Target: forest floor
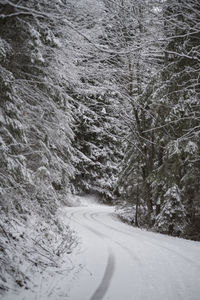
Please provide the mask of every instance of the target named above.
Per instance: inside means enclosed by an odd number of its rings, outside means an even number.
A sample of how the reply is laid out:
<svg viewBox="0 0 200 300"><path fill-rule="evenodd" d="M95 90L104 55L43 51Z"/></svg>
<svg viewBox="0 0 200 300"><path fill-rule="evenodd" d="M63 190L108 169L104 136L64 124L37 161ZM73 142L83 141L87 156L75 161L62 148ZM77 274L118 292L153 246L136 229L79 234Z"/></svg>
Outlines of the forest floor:
<svg viewBox="0 0 200 300"><path fill-rule="evenodd" d="M196 242L167 236L135 228L121 222L116 215L113 207L98 204L90 198L84 197L79 200L79 206L73 207L66 207L60 211L60 217L63 221L77 232L79 236L79 243L75 250L70 254L65 254L65 260L60 268L56 270L49 268L34 280L34 285L32 289L24 290L22 288L18 294L11 292L1 299L8 300L60 300L64 299L75 300L99 300L103 299L118 300L177 300L200 300L200 242Z"/></svg>

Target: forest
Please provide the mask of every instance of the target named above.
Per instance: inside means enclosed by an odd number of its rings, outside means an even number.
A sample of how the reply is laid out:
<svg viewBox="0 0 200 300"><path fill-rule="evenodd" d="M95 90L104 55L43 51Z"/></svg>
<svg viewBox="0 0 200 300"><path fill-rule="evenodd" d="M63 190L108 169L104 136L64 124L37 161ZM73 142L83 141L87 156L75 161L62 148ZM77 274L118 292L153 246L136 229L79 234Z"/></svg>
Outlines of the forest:
<svg viewBox="0 0 200 300"><path fill-rule="evenodd" d="M135 226L166 234L194 240L200 240L200 41L200 0L40 0L0 0L0 256L2 262L0 266L0 293L7 290L9 281L12 277L19 286L25 286L27 279L21 261L25 260L34 266L56 265L59 257L66 251L72 251L78 241L75 233L59 221L57 213L61 206L73 206L71 195L96 194L103 203L115 205L120 217ZM26 244L26 254L22 251ZM52 251L47 250L51 246Z"/></svg>

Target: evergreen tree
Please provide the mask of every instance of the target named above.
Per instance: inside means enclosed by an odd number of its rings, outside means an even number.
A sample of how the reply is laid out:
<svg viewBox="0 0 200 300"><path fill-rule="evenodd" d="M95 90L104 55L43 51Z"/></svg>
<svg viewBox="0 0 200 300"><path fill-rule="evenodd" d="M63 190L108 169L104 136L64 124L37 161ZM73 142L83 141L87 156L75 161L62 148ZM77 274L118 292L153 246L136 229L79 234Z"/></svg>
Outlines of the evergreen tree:
<svg viewBox="0 0 200 300"><path fill-rule="evenodd" d="M75 120L75 137L73 145L77 154L78 159L76 159L75 164L76 171L75 180L78 190L91 193L96 193L103 196L104 200L113 200L113 190L118 174L118 166L123 154L122 145L122 127L118 119L119 113L118 98L114 91L105 90L97 88L96 94L90 87L88 91L83 91L78 95L76 96L77 106Z"/></svg>
<svg viewBox="0 0 200 300"><path fill-rule="evenodd" d="M181 192L183 202L187 209L188 222L192 222L195 217L195 210L197 195L199 192L199 164L198 160L199 154L199 140L197 137L199 133L199 78L198 74L200 49L199 44L199 30L196 28L199 23L199 5L196 1L192 1L189 5L187 1L175 1L172 3L168 1L164 4L165 32L166 37L165 58L165 67L162 73L163 89L165 94L162 96L163 102L166 106L165 115L165 120L168 124L168 138L165 139L165 153L162 171L166 179L170 185L177 184Z"/></svg>
<svg viewBox="0 0 200 300"><path fill-rule="evenodd" d="M93 7L91 11L85 11L83 16L82 7L78 7L74 16L76 27L80 34L80 46L78 50L77 61L81 76L79 86L74 89L71 94L75 104L74 116L75 120L74 128L75 136L73 146L75 150L75 159L74 164L76 171L74 182L76 188L79 192L96 193L100 195L105 201L114 199L113 190L118 176L119 166L123 153L123 144L122 139L124 134L123 131L124 126L122 121L120 121L120 115L122 110L121 99L118 88L113 79L113 65L110 61L112 53L105 51L108 44L104 38L104 13L105 15L104 7ZM91 43L84 37L89 37ZM103 18L99 19L102 14Z"/></svg>
<svg viewBox="0 0 200 300"><path fill-rule="evenodd" d="M70 189L70 178L73 174L72 157L72 149L71 144L73 139L71 106L68 100L67 90L73 85L76 80L74 75L71 79L64 67L72 65L70 73L75 72L75 63L70 61L69 57L73 50L70 46L66 52L66 45L61 43L62 39L69 43L71 37L69 31L65 30L67 24L59 17L69 8L59 1L52 3L45 1L14 1L0 1L0 150L0 246L2 250L2 262L0 268L1 290L6 289L8 276L12 277L15 282L20 285L26 285L26 273L24 266L20 261L23 254L24 261L30 264L32 250L38 248L41 243L34 244L33 237L40 235L47 247L51 249L47 255L51 261L58 259L52 245L53 238L45 238L44 233L47 232L48 223L61 243L72 238L69 228L63 228L55 215L57 209L66 199L66 194ZM29 219L36 221L31 237L26 229L30 227ZM42 254L38 257L39 265L45 264ZM27 252L25 256L22 250L27 240ZM19 232L24 232L23 238L19 236ZM16 257L15 262L11 259L12 255Z"/></svg>
<svg viewBox="0 0 200 300"><path fill-rule="evenodd" d="M181 193L179 189L175 184L174 186L169 189L168 190L164 195L163 203L161 212L160 213L156 218L155 224L154 227L159 231L163 233L179 235L183 230L185 226L186 220L186 212L181 200L180 195Z"/></svg>

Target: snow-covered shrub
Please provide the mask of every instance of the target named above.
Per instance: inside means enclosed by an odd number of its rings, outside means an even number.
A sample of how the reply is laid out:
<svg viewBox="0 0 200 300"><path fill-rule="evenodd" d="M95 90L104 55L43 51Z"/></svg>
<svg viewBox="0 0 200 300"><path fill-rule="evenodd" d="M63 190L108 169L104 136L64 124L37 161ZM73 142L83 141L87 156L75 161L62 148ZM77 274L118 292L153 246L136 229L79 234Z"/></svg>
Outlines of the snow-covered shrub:
<svg viewBox="0 0 200 300"><path fill-rule="evenodd" d="M10 215L1 214L0 225L0 232L1 236L0 241L0 258L1 262L0 267L0 295L9 289L12 282L12 288L15 289L19 287L31 288L32 279L46 269L46 267L50 266L55 269L62 264L62 258L65 253L71 253L74 248L77 244L77 239L76 234L57 217L54 220L50 219L46 220L35 214L30 211L28 215L22 217Z"/></svg>
<svg viewBox="0 0 200 300"><path fill-rule="evenodd" d="M127 202L122 202L124 203L120 203L117 207L116 205L116 212L120 219L125 222L130 224L134 224L135 220L135 210L136 212L135 206L134 206L131 204L125 203Z"/></svg>
<svg viewBox="0 0 200 300"><path fill-rule="evenodd" d="M182 233L186 224L186 212L184 206L181 201L181 194L179 189L177 185L175 185L170 188L167 191L164 195L164 200L161 209L161 211L156 218L154 228L159 231L163 233L179 235L181 233Z"/></svg>

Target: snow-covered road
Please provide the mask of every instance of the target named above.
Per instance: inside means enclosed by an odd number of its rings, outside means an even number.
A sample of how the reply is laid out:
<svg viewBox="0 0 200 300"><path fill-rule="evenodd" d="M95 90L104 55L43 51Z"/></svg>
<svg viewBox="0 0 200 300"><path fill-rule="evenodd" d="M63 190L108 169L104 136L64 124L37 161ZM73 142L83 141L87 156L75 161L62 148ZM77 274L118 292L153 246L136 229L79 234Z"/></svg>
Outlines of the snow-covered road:
<svg viewBox="0 0 200 300"><path fill-rule="evenodd" d="M76 264L81 269L70 279L67 299L74 300L98 300L102 299L119 300L174 300L178 299L183 300L200 300L200 243L177 238L170 237L137 229L120 222L114 214L114 208L108 206L93 204L87 206L68 208L63 212L63 218L69 219L69 224L77 231L81 237L81 242L78 253L74 259Z"/></svg>
<svg viewBox="0 0 200 300"><path fill-rule="evenodd" d="M17 292L11 291L1 299L6 300L107 300L200 300L200 242L196 242L167 236L138 229L123 223L118 219L114 212L115 208L95 203L89 198L80 198L79 206L62 208L58 213L60 217L63 221L77 232L80 238L79 243L74 251L65 255L59 268L47 268L44 272L34 275L32 279L33 284L31 289L22 289Z"/></svg>

